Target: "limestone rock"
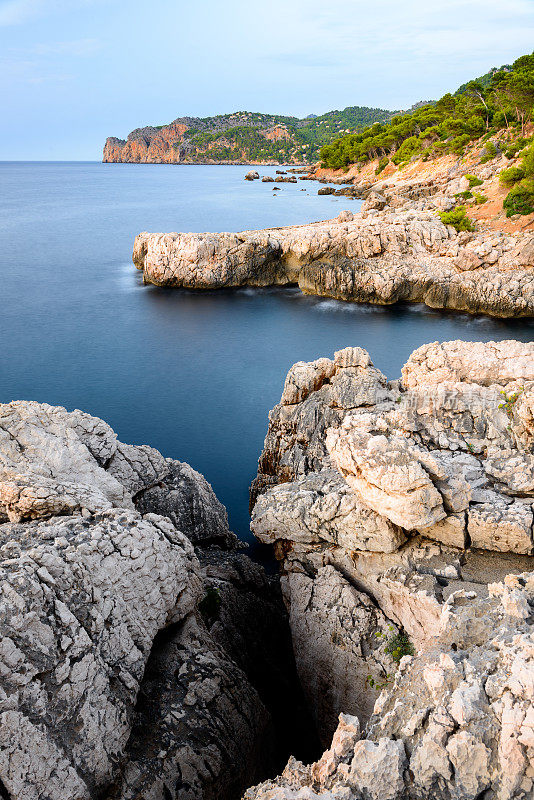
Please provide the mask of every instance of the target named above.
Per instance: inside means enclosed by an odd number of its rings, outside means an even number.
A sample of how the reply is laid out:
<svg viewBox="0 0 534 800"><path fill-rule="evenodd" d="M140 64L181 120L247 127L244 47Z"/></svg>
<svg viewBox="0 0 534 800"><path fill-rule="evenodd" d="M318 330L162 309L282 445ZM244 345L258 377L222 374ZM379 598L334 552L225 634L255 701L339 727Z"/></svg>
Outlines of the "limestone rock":
<svg viewBox="0 0 534 800"><path fill-rule="evenodd" d="M205 547L215 544L224 548L236 548L238 539L229 529L226 509L219 501L210 485L203 476L188 465L177 460L167 459L165 464L166 468L166 475L158 484L143 491L136 499L136 506L143 513L156 513L170 518L177 529L184 531L193 544Z"/></svg>
<svg viewBox="0 0 534 800"><path fill-rule="evenodd" d="M160 629L184 619L194 610L201 591L199 568L191 544L167 519L114 508L99 515L89 522L80 517L67 517L21 524L1 525L2 644L1 691L3 745L0 749L0 777L13 797L29 798L47 796L68 800L75 774L82 797L93 797L95 787L103 787L110 780L131 732L131 716L154 637ZM67 775L66 785L58 788L56 773ZM23 754L32 750L31 761Z"/></svg>
<svg viewBox="0 0 534 800"><path fill-rule="evenodd" d="M277 800L281 798L364 800L386 798L397 800L459 800L474 800L481 797L516 800L531 797L534 787L532 764L532 703L534 660L532 616L509 613L534 602L532 572L508 577L492 587L492 595L484 600L468 598L465 592L452 597L443 610L441 630L429 650L402 659L394 681L375 703L374 714L362 735L350 717L341 716L331 747L317 763L306 767L291 759L281 777L248 790L245 800Z"/></svg>
<svg viewBox="0 0 534 800"><path fill-rule="evenodd" d="M115 455L117 449L116 438L112 430L103 422L80 412L70 414L61 408L55 408L44 404L16 402L0 407L0 514L12 521L43 518L59 514L79 513L83 508L95 513L105 511L114 507L133 508L130 494L124 485L102 466Z"/></svg>
<svg viewBox="0 0 534 800"><path fill-rule="evenodd" d="M203 477L186 464L166 459L153 448L122 444L108 425L90 415L37 403L14 402L0 408L0 794L21 800L124 799L137 797L197 800L232 800L240 790L277 768L281 753L275 747L280 720L266 708L257 690L272 704L263 679L250 665L258 659L279 673L289 651L289 630L276 578L268 581L262 569L235 551L237 538L229 531L226 512ZM201 568L193 547L216 545L229 550L214 549L221 584L221 557L232 559L232 591L224 590L216 622L204 616L213 582ZM273 681L288 708L298 708L296 677ZM270 653L260 650L259 607L269 608ZM273 597L267 604L266 587L273 584Z"/></svg>
<svg viewBox="0 0 534 800"><path fill-rule="evenodd" d="M504 386L515 381L525 382L534 380L534 344L510 340L505 340L498 342L466 342L458 340L450 342L426 344L415 350L402 370L403 385L407 388L426 385L438 385L448 381L487 386L497 385Z"/></svg>
<svg viewBox="0 0 534 800"><path fill-rule="evenodd" d="M395 629L365 593L359 592L332 566L324 566L313 579L303 573L292 572L283 581L283 590L287 596L293 644L300 679L316 719L323 746L329 743L335 730L338 716L341 711L357 717L363 727L370 718L378 693L369 679L379 686L386 682L388 674L395 671L393 661L385 652L385 640Z"/></svg>
<svg viewBox="0 0 534 800"><path fill-rule="evenodd" d="M268 493L260 495L254 509L254 533L261 542L273 544L279 540L308 543L330 543L342 546L348 550L362 550L374 552L393 552L406 540L402 530L364 504L335 470L325 470L305 476L296 482L284 483L271 489Z"/></svg>
<svg viewBox="0 0 534 800"><path fill-rule="evenodd" d="M326 444L334 464L344 476L348 484L366 505L395 524L407 530L419 529L431 526L446 516L442 498L419 460L403 439L387 438L383 436L373 436L352 427L348 418L341 428L327 431Z"/></svg>
<svg viewBox="0 0 534 800"><path fill-rule="evenodd" d="M139 233L134 244L133 259L147 283L196 289L297 283L304 293L357 302L391 304L400 301L424 303L433 308L447 308L502 317L534 316L534 264L530 258L532 236L527 233L511 236L493 231L470 234L468 243L451 226L445 227L433 211L387 207L385 197L374 195L365 202L374 208L348 217L344 211L337 219L301 226L232 233ZM319 194L334 194L334 188L324 187ZM295 176L276 180L295 182ZM519 249L526 256L518 260ZM350 186L351 194L360 190Z"/></svg>
<svg viewBox="0 0 534 800"><path fill-rule="evenodd" d="M487 599L492 584L502 580L508 572L532 569L533 539L532 383L533 345L516 342L463 343L457 341L423 346L412 355L403 370L403 380L388 382L361 348L344 348L332 358L297 365L289 374L281 403L271 411L264 449L251 493L252 529L261 542L272 544L280 567L303 684L313 701L323 738L340 710L365 717L345 688L347 664L357 665L356 650L367 638L370 616L363 614L360 593L364 592L392 627L407 635L419 654L430 650L443 632L444 616L454 596ZM451 754L440 749L436 759L445 772L461 774L470 740L461 737L451 742ZM337 677L332 689L320 683L318 665ZM515 599L507 596L508 613L526 616L524 604L513 611ZM350 667L354 691L359 687L360 666ZM432 727L429 748L436 748L441 729ZM473 792L478 784L464 778L461 791ZM514 387L521 387L514 402L507 401ZM335 587L342 585L346 604ZM335 685L347 705L340 704ZM329 576L330 595L323 575ZM352 602L353 617L346 611Z"/></svg>

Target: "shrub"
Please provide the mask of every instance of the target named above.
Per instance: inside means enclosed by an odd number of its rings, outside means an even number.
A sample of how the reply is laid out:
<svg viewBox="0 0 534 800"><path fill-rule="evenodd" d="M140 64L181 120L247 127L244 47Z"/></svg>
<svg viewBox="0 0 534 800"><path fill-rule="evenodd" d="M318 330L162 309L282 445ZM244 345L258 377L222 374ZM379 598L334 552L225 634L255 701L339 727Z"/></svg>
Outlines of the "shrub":
<svg viewBox="0 0 534 800"><path fill-rule="evenodd" d="M520 181L525 177L525 173L523 167L511 167L501 171L499 176L499 180L502 185L509 188L516 183Z"/></svg>
<svg viewBox="0 0 534 800"><path fill-rule="evenodd" d="M480 186L483 182L481 179L474 175L468 174L464 175L464 177L468 180L470 188L477 187L475 186Z"/></svg>
<svg viewBox="0 0 534 800"><path fill-rule="evenodd" d="M498 152L496 145L493 142L489 141L485 144L484 150L483 148L481 162L483 164L491 160L497 156Z"/></svg>
<svg viewBox="0 0 534 800"><path fill-rule="evenodd" d="M483 194L479 193L475 193L474 196L476 206L477 205L481 205L487 202L488 200L487 196Z"/></svg>
<svg viewBox="0 0 534 800"><path fill-rule="evenodd" d="M208 586L204 597L200 602L198 607L203 617L208 620L217 616L221 603L220 592L218 588L212 586Z"/></svg>
<svg viewBox="0 0 534 800"><path fill-rule="evenodd" d="M451 152L457 155L462 155L467 144L470 142L471 138L469 134L463 134L454 138L449 144Z"/></svg>
<svg viewBox="0 0 534 800"><path fill-rule="evenodd" d="M389 158L386 156L382 156L384 157L380 158L377 166L375 170L375 175L377 175L387 166L389 162Z"/></svg>
<svg viewBox="0 0 534 800"><path fill-rule="evenodd" d="M466 210L464 205L460 205L448 212L440 212L439 216L443 224L453 226L457 232L466 231L473 231L474 228L470 219L466 215Z"/></svg>
<svg viewBox="0 0 534 800"><path fill-rule="evenodd" d="M534 180L530 179L525 179L514 185L503 202L503 206L506 211L506 216L509 217L516 215L514 214L526 215L534 213Z"/></svg>
<svg viewBox="0 0 534 800"><path fill-rule="evenodd" d="M524 147L531 142L532 138L521 137L509 144L505 152L506 157L510 159L515 157Z"/></svg>
<svg viewBox="0 0 534 800"><path fill-rule="evenodd" d="M394 661L398 664L403 656L410 655L415 655L415 649L411 641L406 633L402 632L394 635L389 638L386 644L385 651L391 656Z"/></svg>
<svg viewBox="0 0 534 800"><path fill-rule="evenodd" d="M527 149L523 155L521 166L524 172L526 177L534 177L534 147L532 146Z"/></svg>
<svg viewBox="0 0 534 800"><path fill-rule="evenodd" d="M467 200L473 198L473 193L469 190L465 190L467 191L460 192L455 195L455 198L463 200Z"/></svg>

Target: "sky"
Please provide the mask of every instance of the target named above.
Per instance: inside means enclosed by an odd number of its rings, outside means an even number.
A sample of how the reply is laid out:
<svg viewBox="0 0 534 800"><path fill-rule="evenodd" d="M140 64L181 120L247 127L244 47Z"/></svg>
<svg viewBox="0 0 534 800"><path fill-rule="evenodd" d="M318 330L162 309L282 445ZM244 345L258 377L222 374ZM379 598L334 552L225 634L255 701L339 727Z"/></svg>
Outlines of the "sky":
<svg viewBox="0 0 534 800"><path fill-rule="evenodd" d="M74 0L0 0L0 160L99 160L107 135L125 137L131 129L149 124L164 124L180 116L206 116L243 110L302 116L357 105L403 110L419 100L435 99L466 81L534 50L534 0L267 0Z"/></svg>

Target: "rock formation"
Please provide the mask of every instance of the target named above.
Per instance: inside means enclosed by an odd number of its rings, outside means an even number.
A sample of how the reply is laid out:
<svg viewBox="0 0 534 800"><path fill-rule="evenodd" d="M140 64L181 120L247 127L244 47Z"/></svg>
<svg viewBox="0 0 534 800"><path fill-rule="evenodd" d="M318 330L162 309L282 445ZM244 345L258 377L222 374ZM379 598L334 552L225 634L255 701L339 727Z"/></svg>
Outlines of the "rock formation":
<svg viewBox="0 0 534 800"><path fill-rule="evenodd" d="M453 227L443 225L435 211L387 207L348 215L344 211L338 219L301 226L232 233L141 233L136 237L133 258L146 283L195 289L296 284L306 293L357 302L391 304L399 301L420 302L434 308L444 308L503 317L534 316L534 233L507 234L492 231L458 234ZM371 198L371 205L379 204L376 198Z"/></svg>
<svg viewBox="0 0 534 800"><path fill-rule="evenodd" d="M239 551L224 510L206 480L186 464L166 458L151 447L122 444L107 424L85 413L31 402L0 405L0 796L14 800L235 800L340 800L530 800L534 795L534 345L511 341L480 343L453 342L427 344L412 353L398 380L388 381L361 347L349 347L330 357L295 364L288 374L279 404L271 411L265 444L251 493L252 527L259 540L273 545L282 578L271 577ZM303 690L326 752L318 758ZM272 779L291 751L294 755L280 777ZM290 651L290 630L301 690Z"/></svg>
<svg viewBox="0 0 534 800"><path fill-rule="evenodd" d="M291 707L295 694L287 629L275 578L267 578L262 569L236 550L236 537L229 531L226 513L205 479L186 464L166 459L150 447L122 444L107 424L87 414L30 402L16 402L0 406L0 612L0 796L14 800L124 800L142 797L146 800L234 799L255 779L262 779L285 754L277 745L281 709L271 700L279 693ZM258 626L258 607L270 610L267 618Z"/></svg>
<svg viewBox="0 0 534 800"><path fill-rule="evenodd" d="M252 529L260 541L272 544L280 564L283 594L289 611L298 670L327 749L319 761L307 767L292 758L282 776L247 791L245 800L424 800L522 800L534 796L534 574L533 570L534 434L534 345L511 341L483 343L451 342L426 344L411 355L399 380L387 381L361 348L351 346L329 358L294 365L288 374L280 403L269 414L269 427L251 495Z"/></svg>

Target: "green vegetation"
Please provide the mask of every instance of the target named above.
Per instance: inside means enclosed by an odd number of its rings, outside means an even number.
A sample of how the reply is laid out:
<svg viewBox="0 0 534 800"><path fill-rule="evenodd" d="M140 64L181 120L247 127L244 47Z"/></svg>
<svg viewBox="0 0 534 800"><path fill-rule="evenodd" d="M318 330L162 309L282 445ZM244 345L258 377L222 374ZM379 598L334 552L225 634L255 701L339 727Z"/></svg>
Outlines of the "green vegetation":
<svg viewBox="0 0 534 800"><path fill-rule="evenodd" d="M516 214L525 215L534 213L534 143L524 150L521 165L503 170L499 176L500 183L511 190L502 203L508 218Z"/></svg>
<svg viewBox="0 0 534 800"><path fill-rule="evenodd" d="M464 205L460 205L448 212L441 212L439 215L441 220L444 225L450 225L454 227L457 232L466 231L473 231L474 229L471 221L466 214L466 210Z"/></svg>
<svg viewBox="0 0 534 800"><path fill-rule="evenodd" d="M503 202L503 206L506 211L506 216L511 217L517 214L522 215L528 215L534 213L534 179L524 179L517 184L512 188Z"/></svg>
<svg viewBox="0 0 534 800"><path fill-rule="evenodd" d="M170 143L176 152L184 147L188 161L221 160L272 161L276 163L290 163L298 161L309 163L318 160L320 148L347 132L356 132L374 123L386 122L400 112L374 108L354 106L329 112L320 116L311 115L303 119L288 116L264 114L244 111L204 118L178 118L168 125L149 126L132 131L128 138L143 138L150 140L160 131L173 125L187 125L185 133ZM268 131L276 126L284 128L286 134L276 141L268 137Z"/></svg>
<svg viewBox="0 0 534 800"><path fill-rule="evenodd" d="M488 200L487 196L483 194L479 193L475 193L474 196L475 204L477 205L481 205L487 202Z"/></svg>
<svg viewBox="0 0 534 800"><path fill-rule="evenodd" d="M380 109L361 107L349 107L341 111L332 111L321 116L311 117L301 120L295 118L244 112L196 121L196 126L185 133L186 140L197 149L195 159L238 160L244 157L251 160L270 160L286 163L293 160L312 161L318 158L320 147L336 138L341 132L358 130L376 121L386 121L396 113ZM271 141L265 137L264 132L277 124L287 129L287 138ZM223 139L221 146L213 145Z"/></svg>
<svg viewBox="0 0 534 800"><path fill-rule="evenodd" d="M375 175L378 175L389 163L389 159L387 156L383 156L379 161L377 166L375 170Z"/></svg>
<svg viewBox="0 0 534 800"><path fill-rule="evenodd" d="M503 390L499 393L504 397L504 402L498 405L498 407L505 410L509 418L513 420L514 408L515 404L523 391L523 387L509 395Z"/></svg>
<svg viewBox="0 0 534 800"><path fill-rule="evenodd" d="M515 158L528 144L533 143L534 137L524 138L526 137L520 137L508 145L505 151L506 157L510 159Z"/></svg>
<svg viewBox="0 0 534 800"><path fill-rule="evenodd" d="M473 193L469 190L465 190L467 191L460 192L455 195L455 198L463 200L473 199Z"/></svg>
<svg viewBox="0 0 534 800"><path fill-rule="evenodd" d="M385 650L398 665L403 656L410 655L415 655L415 649L411 641L405 632L400 632L393 635L387 641Z"/></svg>
<svg viewBox="0 0 534 800"><path fill-rule="evenodd" d="M351 163L363 164L369 160L386 156L399 165L414 158L426 158L448 153L462 156L467 145L483 136L486 140L481 155L481 163L491 160L498 154L497 144L491 139L497 134L509 141L524 136L526 125L531 121L534 104L534 54L522 56L510 67L493 70L481 79L466 83L456 95L447 94L434 104L426 104L405 115L395 115L387 122L377 122L360 132L342 137L321 148L321 156L324 166L335 169L348 167Z"/></svg>
<svg viewBox="0 0 534 800"><path fill-rule="evenodd" d="M470 188L474 188L474 187L482 185L483 181L481 179L474 175L466 174L464 177L468 180Z"/></svg>
<svg viewBox="0 0 534 800"><path fill-rule="evenodd" d="M501 184L508 188L512 187L516 183L523 179L525 176L524 168L520 167L511 167L502 171L499 176L499 180Z"/></svg>
<svg viewBox="0 0 534 800"><path fill-rule="evenodd" d="M385 639L385 651L398 666L403 656L413 656L416 652L412 642L407 634L403 631L396 632L394 627L390 624L389 628L390 634L388 637L383 631L378 631L374 634L377 639ZM374 678L370 673L366 677L366 681L370 687L380 691L387 687L392 681L393 675L384 670L384 676L380 679Z"/></svg>

